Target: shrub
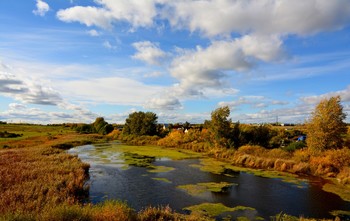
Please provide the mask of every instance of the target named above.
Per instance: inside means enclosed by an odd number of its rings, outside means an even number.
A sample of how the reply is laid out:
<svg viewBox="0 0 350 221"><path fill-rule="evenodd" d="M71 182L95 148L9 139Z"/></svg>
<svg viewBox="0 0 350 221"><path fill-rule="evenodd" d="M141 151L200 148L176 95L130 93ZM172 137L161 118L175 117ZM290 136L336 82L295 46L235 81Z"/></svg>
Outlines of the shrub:
<svg viewBox="0 0 350 221"><path fill-rule="evenodd" d="M296 150L301 149L305 147L306 147L306 143L304 142L293 142L291 143L287 146L282 148L286 151L290 152L294 152Z"/></svg>

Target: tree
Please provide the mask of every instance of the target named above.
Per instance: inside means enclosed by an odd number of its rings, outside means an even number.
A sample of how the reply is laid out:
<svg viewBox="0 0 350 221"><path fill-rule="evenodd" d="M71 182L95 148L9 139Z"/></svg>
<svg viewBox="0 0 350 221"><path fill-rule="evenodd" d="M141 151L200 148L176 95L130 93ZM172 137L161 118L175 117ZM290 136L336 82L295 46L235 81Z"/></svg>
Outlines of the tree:
<svg viewBox="0 0 350 221"><path fill-rule="evenodd" d="M231 138L232 134L231 125L231 119L228 119L228 118L230 114L230 110L228 106L224 106L226 107L222 107L218 108L211 113L210 130L210 131L214 137L215 141L221 146L230 147L232 142Z"/></svg>
<svg viewBox="0 0 350 221"><path fill-rule="evenodd" d="M306 142L309 149L316 152L334 148L338 148L342 147L343 142L342 135L346 132L347 128L344 122L346 115L343 111L343 107L340 102L341 102L340 96L335 97L331 97L330 99L324 99L316 106L315 110L312 114L311 120L306 124L307 132L307 137Z"/></svg>
<svg viewBox="0 0 350 221"><path fill-rule="evenodd" d="M106 122L103 117L99 117L97 118L96 118L95 122L91 124L83 124L77 127L76 130L77 132L82 133L90 134L91 133L98 133L104 135L105 135L113 131L114 129L114 127Z"/></svg>
<svg viewBox="0 0 350 221"><path fill-rule="evenodd" d="M139 111L141 112L135 112L131 114L129 114L129 116L126 120L123 130L123 133L127 135L138 135L136 136L148 135L152 136L157 134L157 118L158 118L156 114L152 112L143 112Z"/></svg>

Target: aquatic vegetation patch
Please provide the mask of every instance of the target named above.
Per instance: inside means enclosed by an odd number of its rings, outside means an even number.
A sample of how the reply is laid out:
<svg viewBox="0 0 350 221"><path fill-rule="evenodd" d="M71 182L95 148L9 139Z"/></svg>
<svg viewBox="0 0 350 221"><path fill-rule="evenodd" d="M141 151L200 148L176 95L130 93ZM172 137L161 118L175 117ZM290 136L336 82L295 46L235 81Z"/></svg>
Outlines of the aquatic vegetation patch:
<svg viewBox="0 0 350 221"><path fill-rule="evenodd" d="M224 162L209 158L205 158L200 160L200 164L193 164L191 165L192 167L199 168L201 171L208 172L215 174L217 174L229 176L234 176L236 172L237 173L243 172L266 178L280 179L284 182L285 182L296 185L301 188L305 188L307 184L305 180L301 179L298 178L297 175L293 174L276 171L272 171L257 169L246 168L235 166L229 163Z"/></svg>
<svg viewBox="0 0 350 221"><path fill-rule="evenodd" d="M195 184L181 185L177 187L177 188L185 190L189 194L194 196L199 195L203 193L208 191L218 193L223 193L228 192L233 185L238 185L236 184L224 182L217 183L213 182L209 182L207 183L201 183Z"/></svg>
<svg viewBox="0 0 350 221"><path fill-rule="evenodd" d="M190 166L198 168L202 171L207 172L209 172L215 174L223 174L225 171L225 166L228 165L227 163L219 161L214 159L209 158L205 158L200 160L200 164L194 164Z"/></svg>
<svg viewBox="0 0 350 221"><path fill-rule="evenodd" d="M149 170L148 171L148 172L155 173L162 173L169 172L174 170L176 169L172 167L160 166L152 166L153 168Z"/></svg>
<svg viewBox="0 0 350 221"><path fill-rule="evenodd" d="M155 163L155 157L153 157L141 155L134 153L125 152L120 156L124 161L126 165L128 165L140 167L149 167L151 166L154 161Z"/></svg>
<svg viewBox="0 0 350 221"><path fill-rule="evenodd" d="M336 210L332 211L330 213L332 216L341 218L345 220L348 220L350 217L350 211Z"/></svg>
<svg viewBox="0 0 350 221"><path fill-rule="evenodd" d="M116 151L126 152L139 155L158 158L168 158L174 160L191 159L198 158L202 157L202 154L187 150L177 149L171 148L167 148L156 146L138 146L118 145L114 145L114 148L116 148Z"/></svg>
<svg viewBox="0 0 350 221"><path fill-rule="evenodd" d="M226 212L233 212L245 210L255 210L254 208L241 206L233 207L228 207L224 205L221 203L201 203L203 204L195 205L184 208L184 210L188 210L192 212L199 213L207 215L211 217L214 217Z"/></svg>
<svg viewBox="0 0 350 221"><path fill-rule="evenodd" d="M177 188L185 190L187 193L193 196L196 196L201 194L207 191L206 187L198 185L193 184L189 184L187 185L183 185L177 186Z"/></svg>
<svg viewBox="0 0 350 221"><path fill-rule="evenodd" d="M209 182L207 183L201 183L197 184L200 186L204 186L208 191L219 193L224 193L229 191L231 187L239 184L236 184L224 182L217 183L213 182Z"/></svg>
<svg viewBox="0 0 350 221"><path fill-rule="evenodd" d="M333 183L328 183L324 185L322 189L327 192L330 192L335 194L339 196L345 201L346 201L350 202L350 187L346 185L341 185Z"/></svg>
<svg viewBox="0 0 350 221"><path fill-rule="evenodd" d="M160 181L168 183L173 183L171 181L166 178L155 177L151 179L155 180Z"/></svg>

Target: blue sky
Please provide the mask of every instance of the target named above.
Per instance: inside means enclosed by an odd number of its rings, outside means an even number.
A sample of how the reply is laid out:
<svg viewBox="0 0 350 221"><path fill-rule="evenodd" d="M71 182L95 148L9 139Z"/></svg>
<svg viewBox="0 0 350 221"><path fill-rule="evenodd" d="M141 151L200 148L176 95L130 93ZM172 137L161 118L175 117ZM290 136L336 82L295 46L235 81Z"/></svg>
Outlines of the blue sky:
<svg viewBox="0 0 350 221"><path fill-rule="evenodd" d="M109 123L123 123L127 116L134 111L153 111L159 116L159 122L183 122L200 123L210 118L210 112L221 106L229 105L232 120L248 123L275 122L277 117L280 122L304 123L320 100L332 96L341 96L345 112L350 114L350 0L191 0L97 0L93 1L71 0L0 0L0 120L11 122L48 123L79 122L92 122L96 117L103 116Z"/></svg>

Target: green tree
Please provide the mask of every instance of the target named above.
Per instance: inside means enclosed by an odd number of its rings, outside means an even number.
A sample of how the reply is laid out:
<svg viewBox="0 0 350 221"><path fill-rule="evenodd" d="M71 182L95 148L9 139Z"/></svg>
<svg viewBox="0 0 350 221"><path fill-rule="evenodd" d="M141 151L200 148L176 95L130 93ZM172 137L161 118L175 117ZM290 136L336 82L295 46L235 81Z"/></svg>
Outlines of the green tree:
<svg viewBox="0 0 350 221"><path fill-rule="evenodd" d="M106 122L103 117L99 117L97 118L96 118L95 122L91 124L83 124L77 127L76 130L77 132L82 133L90 134L91 133L98 133L104 135L105 135L113 131L114 129L114 127Z"/></svg>
<svg viewBox="0 0 350 221"><path fill-rule="evenodd" d="M136 136L148 135L150 136L157 135L157 120L158 118L156 114L152 112L143 112L139 111L141 112L135 112L131 114L129 114L129 116L126 120L123 130L123 134L130 135L138 135Z"/></svg>
<svg viewBox="0 0 350 221"><path fill-rule="evenodd" d="M230 147L232 142L231 138L232 136L231 123L231 119L228 119L228 118L230 114L230 110L228 106L226 106L218 108L211 113L211 118L210 125L209 129L214 138L215 142L221 146Z"/></svg>
<svg viewBox="0 0 350 221"><path fill-rule="evenodd" d="M307 137L306 142L309 149L316 152L334 148L338 148L342 147L343 143L342 135L346 133L347 128L344 122L346 115L343 111L343 107L341 103L340 95L336 97L332 97L329 99L323 99L316 107L309 122L306 124L307 132Z"/></svg>

